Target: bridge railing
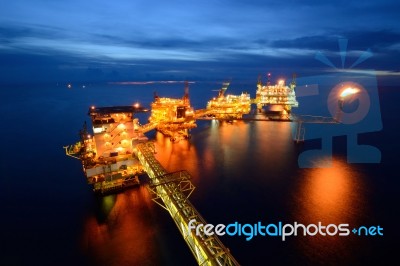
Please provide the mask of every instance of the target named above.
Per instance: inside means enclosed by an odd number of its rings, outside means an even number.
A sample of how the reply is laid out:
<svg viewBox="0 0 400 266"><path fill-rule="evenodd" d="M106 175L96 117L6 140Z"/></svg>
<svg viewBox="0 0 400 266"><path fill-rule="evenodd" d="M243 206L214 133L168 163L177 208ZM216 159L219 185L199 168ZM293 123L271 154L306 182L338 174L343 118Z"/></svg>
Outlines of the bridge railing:
<svg viewBox="0 0 400 266"><path fill-rule="evenodd" d="M154 143L141 143L136 146L136 153L140 161L146 170L150 178L149 190L154 194L154 201L168 211L173 219L184 239L188 245L199 265L239 265L230 252L219 239L216 235L209 236L205 234L202 226L197 235L195 231L189 231L189 222L194 220L194 225L202 224L204 225L208 224L191 203L188 198L195 188L190 180L192 178L188 172L183 171L168 173L156 159L154 156Z"/></svg>

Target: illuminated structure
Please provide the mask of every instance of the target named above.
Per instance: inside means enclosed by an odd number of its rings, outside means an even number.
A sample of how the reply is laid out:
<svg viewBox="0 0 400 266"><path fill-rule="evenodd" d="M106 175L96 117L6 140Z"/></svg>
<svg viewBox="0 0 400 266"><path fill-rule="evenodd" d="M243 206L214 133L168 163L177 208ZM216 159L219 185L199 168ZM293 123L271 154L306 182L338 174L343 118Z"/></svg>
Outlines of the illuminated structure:
<svg viewBox="0 0 400 266"><path fill-rule="evenodd" d="M138 174L143 173L142 167L138 160L134 158L133 153L132 140L143 141L148 139L137 130L134 130L138 123L138 119L133 119L133 114L137 112L142 112L146 109L132 106L106 107L97 108L93 106L89 109L89 114L91 118L93 127L93 136L89 134L85 123L80 133L81 140L74 145L64 147L67 155L80 159L82 162L84 172L88 183L93 185L94 192L104 194L127 187L139 184Z"/></svg>
<svg viewBox="0 0 400 266"><path fill-rule="evenodd" d="M135 176L143 171L140 163L132 157L133 149L132 142L146 141L145 133L151 130L156 129L170 138L172 142L190 138L189 131L197 126L196 119L204 119L208 118L226 120L243 119L243 115L250 113L252 103L256 104L259 110L266 105L280 107L285 112L290 112L291 108L298 106L295 93L295 79L287 87L282 79L275 85L270 85L270 74L268 74L268 82L264 86L259 79L255 100L251 100L250 96L247 92L240 95L225 95L230 82L224 83L217 97L209 101L206 108L194 111L190 104L188 82L185 83L185 93L181 99L167 98L161 98L155 95L151 108L151 113L148 124L140 125L137 119L133 119L133 113L147 111L136 104L132 106L108 107L97 108L92 106L89 111L93 127L93 137L89 134L85 125L80 133L81 141L74 145L66 146L66 154L81 160L88 183L93 185L95 192L104 193L139 183ZM302 134L300 125L298 136Z"/></svg>
<svg viewBox="0 0 400 266"><path fill-rule="evenodd" d="M138 105L117 107L90 108L88 113L91 117L93 128L93 136L89 135L85 124L80 133L81 141L73 145L65 147L66 154L81 160L88 183L93 185L94 191L102 194L119 190L131 186L139 184L138 174L145 171L150 179L149 189L154 195L154 201L169 212L199 265L239 265L217 236L209 236L204 233L204 227L200 228L198 233L188 230L188 225L191 220L195 220L195 224L207 224L188 199L195 188L190 180L191 176L185 171L168 173L154 157L154 145L144 136L145 132L156 129L174 141L190 137L189 131L196 126L196 119L207 117L224 120L240 119L251 111L251 104L256 103L259 110L266 105L273 105L282 106L285 111L289 112L293 106L298 107L294 91L295 85L294 80L288 88L282 81L272 87L269 83L264 86L258 82L256 99L252 101L249 94L245 93L238 95L224 95L230 83L224 83L217 97L209 101L206 108L194 111L189 102L188 82L186 83L184 97L180 99L154 97L154 101L151 105L151 113L148 124L140 125L137 119L133 119L133 113L147 111Z"/></svg>
<svg viewBox="0 0 400 266"><path fill-rule="evenodd" d="M293 76L293 79L289 86L286 87L285 80L279 80L277 84L271 85L270 79L272 74L268 73L268 80L266 85L262 85L261 79L259 79L257 86L256 97L254 101L257 106L257 110L261 111L263 106L270 106L272 110L276 111L280 111L290 113L292 107L298 107L298 103L296 99L295 90L296 84L295 80L295 76Z"/></svg>
<svg viewBox="0 0 400 266"><path fill-rule="evenodd" d="M187 139L190 137L189 130L197 126L195 122L194 111L190 104L188 88L188 84L186 81L185 89L185 93L182 99L166 98L161 98L156 95L155 94L154 101L151 105L151 115L149 119L149 127L153 126L158 130L165 135L170 137L171 141L179 140L183 138Z"/></svg>
<svg viewBox="0 0 400 266"><path fill-rule="evenodd" d="M243 93L240 95L225 95L225 93L229 84L228 82L224 83L223 82L223 86L219 92L218 96L209 101L206 108L207 114L212 116L218 119L238 119L242 118L243 114L248 114L251 109L251 101L249 93Z"/></svg>
<svg viewBox="0 0 400 266"><path fill-rule="evenodd" d="M196 260L199 265L240 265L238 263L219 239L216 235L209 236L204 233L204 227L200 229L198 234L194 231L189 231L188 225L191 220L196 220L195 224L207 224L196 209L190 202L188 198L195 188L190 181L191 177L186 171L181 171L172 173L168 173L154 157L154 144L150 142L138 144L136 147L135 152L150 178L151 182L149 186L150 191L154 194L153 200L169 212L179 230L193 254Z"/></svg>

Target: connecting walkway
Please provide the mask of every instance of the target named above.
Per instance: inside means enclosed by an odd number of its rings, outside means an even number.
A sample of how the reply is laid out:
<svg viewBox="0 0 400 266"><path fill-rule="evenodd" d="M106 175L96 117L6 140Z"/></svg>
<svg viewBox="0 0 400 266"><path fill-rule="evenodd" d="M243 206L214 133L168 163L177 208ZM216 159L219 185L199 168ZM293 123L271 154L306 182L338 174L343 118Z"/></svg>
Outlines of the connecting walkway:
<svg viewBox="0 0 400 266"><path fill-rule="evenodd" d="M190 180L192 178L188 172L183 171L168 173L164 167L158 162L154 156L155 150L153 142L145 142L137 145L135 151L137 156L147 173L150 179L149 189L154 195L153 200L169 212L183 237L193 254L196 260L199 265L239 265L230 252L222 243L216 235L208 236L204 234L203 230L200 230L200 234L196 235L194 230L190 232L188 230L188 225L191 220L195 220L195 225L200 224L206 225L207 224L200 214L190 202L188 198L195 188Z"/></svg>

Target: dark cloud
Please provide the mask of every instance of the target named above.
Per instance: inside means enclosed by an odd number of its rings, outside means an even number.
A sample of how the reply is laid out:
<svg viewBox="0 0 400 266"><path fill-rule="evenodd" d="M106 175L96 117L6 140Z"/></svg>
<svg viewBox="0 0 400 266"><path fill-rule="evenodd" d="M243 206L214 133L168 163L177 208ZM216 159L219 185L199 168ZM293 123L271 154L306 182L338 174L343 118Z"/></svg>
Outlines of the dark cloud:
<svg viewBox="0 0 400 266"><path fill-rule="evenodd" d="M143 38L129 38L129 36L116 36L99 34L94 36L93 38L105 44L116 44L149 49L164 49L168 48L173 49L178 49L183 48L193 50L201 50L214 48L218 47L225 46L232 44L232 40L225 38L215 38L204 40L196 40L190 39L190 36L181 36L173 38L152 38L152 36L143 36Z"/></svg>
<svg viewBox="0 0 400 266"><path fill-rule="evenodd" d="M379 52L390 52L386 50L396 44L400 44L400 31L397 31L384 29L382 30L366 31L346 32L342 33L343 36L348 38L351 44L354 49L362 50L370 48L374 51Z"/></svg>
<svg viewBox="0 0 400 266"><path fill-rule="evenodd" d="M158 3L150 1L138 3L123 1L117 6L107 1L101 1L91 8L81 1L72 0L69 4L52 1L35 5L28 1L21 3L10 2L4 6L0 20L0 69L2 73L0 82L43 80L55 80L59 81L78 80L119 81L137 79L175 77L181 79L187 77L202 79L217 77L253 78L261 72L274 71L282 75L289 75L293 72L304 74L321 72L327 67L313 58L317 51L321 51L336 65L340 65L338 38L348 38L347 66L356 60L364 50L370 49L375 56L359 65L361 67L396 71L398 64L396 60L399 56L400 34L395 25L400 25L396 11L397 1L388 1L357 3L346 1L333 2L310 0L299 3L295 1L233 1L221 0L211 5L200 2L192 5L184 1L178 3Z"/></svg>
<svg viewBox="0 0 400 266"><path fill-rule="evenodd" d="M308 36L304 36L293 39L284 39L273 41L270 46L277 48L298 48L302 49L325 50L334 50L338 48L337 44L337 40L341 38L348 39L352 49L357 50L362 50L370 48L374 50L379 50L386 49L392 45L400 42L400 32L396 32L392 30L380 30L378 31L362 31L332 32L328 32L322 35Z"/></svg>
<svg viewBox="0 0 400 266"><path fill-rule="evenodd" d="M65 54L58 54L50 52L46 55L18 54L0 54L0 71L7 74L0 77L0 82L6 83L17 82L101 82L156 79L220 80L230 78L237 80L256 80L258 75L268 72L272 72L278 76L289 77L294 71L304 76L311 67L312 70L314 58L306 56L287 58L233 53L229 54L217 61L192 61L155 59L151 60L135 60L133 65L132 60L106 61L101 61Z"/></svg>
<svg viewBox="0 0 400 266"><path fill-rule="evenodd" d="M33 37L42 38L59 38L63 36L63 32L62 28L46 25L37 25L33 24L28 26L15 25L3 26L5 25L0 26L0 38L8 39L11 40L15 40L19 38Z"/></svg>
<svg viewBox="0 0 400 266"><path fill-rule="evenodd" d="M30 28L24 27L8 27L0 26L0 39L11 39L22 36L29 36L32 31Z"/></svg>
<svg viewBox="0 0 400 266"><path fill-rule="evenodd" d="M322 36L304 36L293 39L282 39L271 42L271 47L278 48L295 48L301 49L324 50L334 50L337 46L337 41L338 37L336 36L324 35Z"/></svg>

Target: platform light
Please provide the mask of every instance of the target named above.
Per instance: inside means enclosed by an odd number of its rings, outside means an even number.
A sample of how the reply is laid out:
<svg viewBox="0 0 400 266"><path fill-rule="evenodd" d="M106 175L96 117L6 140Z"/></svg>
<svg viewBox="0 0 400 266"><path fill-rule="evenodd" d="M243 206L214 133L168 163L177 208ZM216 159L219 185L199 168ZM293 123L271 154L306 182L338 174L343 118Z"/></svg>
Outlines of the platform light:
<svg viewBox="0 0 400 266"><path fill-rule="evenodd" d="M351 87L347 87L340 93L338 101L339 111L338 109L337 113L334 118L336 121L341 122L342 115L345 101L347 100L348 102L348 96L351 96L359 92L359 89L357 88Z"/></svg>
<svg viewBox="0 0 400 266"><path fill-rule="evenodd" d="M139 108L140 106L140 104L138 102L134 104L134 106L135 108Z"/></svg>
<svg viewBox="0 0 400 266"><path fill-rule="evenodd" d="M100 133L104 131L104 128L100 127L101 128L95 127L93 129L94 134L95 133Z"/></svg>
<svg viewBox="0 0 400 266"><path fill-rule="evenodd" d="M194 113L193 110L186 110L185 112L185 116L193 116Z"/></svg>
<svg viewBox="0 0 400 266"><path fill-rule="evenodd" d="M354 94L358 93L359 89L350 87L349 87L345 89L341 92L340 97L343 98L344 98L350 95L354 95Z"/></svg>

